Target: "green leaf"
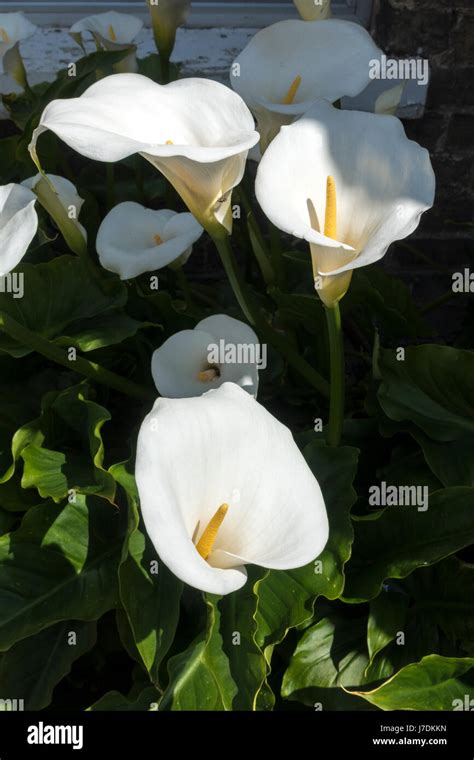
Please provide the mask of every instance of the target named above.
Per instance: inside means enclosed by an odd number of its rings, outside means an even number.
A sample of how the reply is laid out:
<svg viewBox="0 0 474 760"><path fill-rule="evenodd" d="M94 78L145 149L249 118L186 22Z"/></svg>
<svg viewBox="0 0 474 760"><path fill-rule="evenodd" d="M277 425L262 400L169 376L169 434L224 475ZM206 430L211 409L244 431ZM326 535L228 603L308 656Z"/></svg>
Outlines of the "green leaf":
<svg viewBox="0 0 474 760"><path fill-rule="evenodd" d="M122 515L102 500L78 496L75 504L65 504L62 508L50 503L34 507L27 512L19 529L0 538L0 651L4 651L20 640L37 633L59 621L72 619L86 621L96 620L118 604L118 592L117 573L124 535Z"/></svg>
<svg viewBox="0 0 474 760"><path fill-rule="evenodd" d="M341 596L344 586L344 566L350 556L353 531L349 512L357 497L352 485L357 469L358 450L350 447L329 448L319 439L304 448L304 456L322 488L330 525L328 542L318 561L299 569L288 571L272 571L255 586L258 598L256 643L262 648L269 648L266 652L267 658L271 657L271 647L283 639L290 628L301 625L311 619L315 600L320 594L331 600Z"/></svg>
<svg viewBox="0 0 474 760"><path fill-rule="evenodd" d="M378 399L384 411L390 419L397 421L409 421L414 423L427 435L437 441L453 441L474 434L474 384L472 380L474 373L474 354L469 351L442 346L424 345L405 349L405 360L397 361L396 352L382 349L380 353L379 366L382 380L378 393Z"/></svg>
<svg viewBox="0 0 474 760"><path fill-rule="evenodd" d="M279 308L279 314L285 323L293 326L302 325L311 333L318 336L325 335L324 329L325 321L324 310L321 302L316 293L306 294L296 293L286 294L281 292L275 286L268 289L269 294L277 304Z"/></svg>
<svg viewBox="0 0 474 760"><path fill-rule="evenodd" d="M57 338L55 342L68 348L73 346L84 352L92 351L109 346L121 343L127 339L136 335L138 330L155 325L151 323L142 323L132 318L120 310L115 310L90 319L79 320L68 326L67 335Z"/></svg>
<svg viewBox="0 0 474 760"><path fill-rule="evenodd" d="M333 615L321 620L305 632L298 644L283 678L282 689L282 696L313 705L320 703L323 709L341 709L350 705L351 700L343 697L339 689L343 686L366 684L365 671L369 660L366 643L366 618L349 618ZM361 709L356 707L352 705L352 709Z"/></svg>
<svg viewBox="0 0 474 760"><path fill-rule="evenodd" d="M22 488L36 488L43 498L52 497L56 502L71 495L72 491L99 495L113 502L115 495L115 480L103 467L104 449L101 434L102 426L111 418L108 410L86 398L87 386L82 384L59 392L47 393L43 400L41 416L25 425L15 433L12 443L12 451L14 462L21 456L24 461Z"/></svg>
<svg viewBox="0 0 474 760"><path fill-rule="evenodd" d="M371 337L373 333L374 323L381 334L387 334L390 338L399 337L406 337L427 336L431 334L431 330L421 317L416 307L409 289L402 280L385 273L380 269L372 266L363 269L354 270L350 288L342 303L343 314L348 314L357 308L357 326L361 328Z"/></svg>
<svg viewBox="0 0 474 760"><path fill-rule="evenodd" d="M0 699L23 698L25 710L40 710L51 704L54 688L70 671L73 663L96 644L96 623L85 623L77 621L65 621L57 624L43 630L35 635L22 640L16 644L4 654L0 662ZM71 637L72 632L75 636L74 642Z"/></svg>
<svg viewBox="0 0 474 760"><path fill-rule="evenodd" d="M414 600L410 609L410 614L416 614L431 626L437 626L454 645L459 646L468 654L474 656L474 565L463 562L456 557L450 557L432 566L419 569L402 582L402 587Z"/></svg>
<svg viewBox="0 0 474 760"><path fill-rule="evenodd" d="M170 659L168 666L170 681L160 704L160 710L183 711L188 710L211 711L232 711L233 701L237 693L237 687L232 677L228 659L222 648L222 638L219 631L220 613L217 604L218 598L207 595L205 599L207 607L207 627L185 651Z"/></svg>
<svg viewBox="0 0 474 760"><path fill-rule="evenodd" d="M354 518L355 537L351 561L347 566L347 578L344 597L351 602L369 600L378 595L383 581L387 578L404 578L418 567L432 564L469 545L474 541L474 513L473 509L474 489L460 487L440 490L430 495L427 512L419 511L417 507L389 507L367 518Z"/></svg>
<svg viewBox="0 0 474 760"><path fill-rule="evenodd" d="M87 709L87 711L95 712L100 711L152 711L157 710L160 697L159 693L152 687L148 687L136 698L130 700L118 691L110 691Z"/></svg>
<svg viewBox="0 0 474 760"><path fill-rule="evenodd" d="M376 655L386 647L404 628L409 600L409 596L399 593L394 593L387 590L382 592L377 598L371 601L367 630L367 642L369 657L370 659L366 674L368 675L370 667Z"/></svg>
<svg viewBox="0 0 474 760"><path fill-rule="evenodd" d="M129 621L135 644L152 681L155 685L159 684L159 667L173 642L179 618L181 597L183 585L158 558L155 550L145 531L139 529L138 495L133 475L128 472L124 463L111 468L110 472L125 489L129 498L129 518L128 535L119 572L121 600Z"/></svg>
<svg viewBox="0 0 474 760"><path fill-rule="evenodd" d="M232 676L238 688L232 707L233 710L243 710L272 709L274 700L269 688L264 686L267 674L267 665L261 648L256 644L255 637L257 627L255 617L257 605L257 597L255 591L255 585L265 571L259 568L249 567L248 572L249 577L246 584L241 589L223 597L219 604L222 618L221 629L224 650L228 657Z"/></svg>
<svg viewBox="0 0 474 760"><path fill-rule="evenodd" d="M34 265L21 263L17 271L24 274L25 294L22 299L14 299L7 293L0 293L0 311L10 316L23 326L49 340L65 337L79 320L90 320L125 305L127 297L126 287L115 277L105 277L100 282L93 279L87 265L76 256L60 256L47 263ZM6 352L16 358L28 355L31 351L6 334L0 334L0 351ZM105 333L102 337L102 345L105 345ZM90 322L86 327L90 331ZM71 361L71 370L75 365Z"/></svg>
<svg viewBox="0 0 474 760"><path fill-rule="evenodd" d="M441 442L432 440L418 429L409 431L421 447L427 464L442 484L447 487L454 486L474 486L474 437L462 438L458 440Z"/></svg>
<svg viewBox="0 0 474 760"><path fill-rule="evenodd" d="M375 706L383 710L455 710L470 709L468 701L474 697L474 658L449 658L433 654L423 658L420 662L408 665L379 687L369 692L358 691L353 692Z"/></svg>

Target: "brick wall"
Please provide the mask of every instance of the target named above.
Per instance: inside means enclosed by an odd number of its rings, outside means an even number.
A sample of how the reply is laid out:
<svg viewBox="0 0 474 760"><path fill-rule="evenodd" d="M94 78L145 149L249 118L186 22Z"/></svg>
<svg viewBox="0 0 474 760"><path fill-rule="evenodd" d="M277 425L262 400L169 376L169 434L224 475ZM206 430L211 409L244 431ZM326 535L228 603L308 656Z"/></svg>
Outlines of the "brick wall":
<svg viewBox="0 0 474 760"><path fill-rule="evenodd" d="M430 150L437 179L436 207L425 215L419 235L428 234L438 238L471 236L473 228L465 223L473 223L474 194L474 0L376 0L372 31L377 42L388 55L410 57L417 54L429 60L431 78L425 115L421 120L404 123L408 136Z"/></svg>

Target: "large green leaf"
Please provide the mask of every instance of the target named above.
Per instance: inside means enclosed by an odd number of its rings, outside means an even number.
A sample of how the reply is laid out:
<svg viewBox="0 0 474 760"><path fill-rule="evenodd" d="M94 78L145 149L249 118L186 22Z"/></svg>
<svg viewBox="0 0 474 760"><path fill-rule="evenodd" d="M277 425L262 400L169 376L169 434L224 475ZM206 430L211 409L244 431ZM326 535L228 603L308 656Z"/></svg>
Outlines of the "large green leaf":
<svg viewBox="0 0 474 760"><path fill-rule="evenodd" d="M257 624L255 618L257 603L257 596L255 592L255 585L265 572L261 568L249 567L248 572L249 577L244 587L223 597L219 605L221 612L221 630L224 650L228 657L232 676L238 688L232 707L233 710L271 709L274 701L272 693L265 683L267 672L267 665L262 651L255 641Z"/></svg>
<svg viewBox="0 0 474 760"><path fill-rule="evenodd" d="M366 641L366 618L355 618L332 615L321 620L304 633L298 644L283 678L282 689L282 696L288 698L312 705L319 703L322 709L361 709L360 705L350 704L358 701L345 697L340 690L340 686L359 685L366 683L365 670L369 660Z"/></svg>
<svg viewBox="0 0 474 760"><path fill-rule="evenodd" d="M407 595L400 593L394 593L387 590L382 592L378 597L371 601L367 629L367 644L370 661L366 674L366 676L374 659L390 642L394 640L399 632L403 631L406 618L409 599Z"/></svg>
<svg viewBox="0 0 474 760"><path fill-rule="evenodd" d="M432 564L469 545L474 541L474 512L473 508L474 488L457 487L437 491L430 495L428 509L424 513L414 506L388 507L366 518L354 518L355 537L352 557L346 569L347 579L343 597L351 601L369 600L378 595L383 582L387 578L404 578L418 567Z"/></svg>
<svg viewBox="0 0 474 760"><path fill-rule="evenodd" d="M67 621L56 624L20 641L4 654L0 662L0 699L23 698L25 710L41 710L50 704L55 686L70 672L72 664L96 644L96 624L77 621Z"/></svg>
<svg viewBox="0 0 474 760"><path fill-rule="evenodd" d="M444 346L424 345L405 349L405 360L397 360L396 351L381 350L378 365L382 380L378 393L378 399L384 411L390 419L397 421L409 421L414 423L430 437L437 441L451 441L474 435L474 384L472 380L474 373L474 353Z"/></svg>
<svg viewBox="0 0 474 760"><path fill-rule="evenodd" d="M354 693L383 710L436 710L471 709L468 701L474 698L474 658L448 658L433 654L423 658L420 662L408 665L379 687L369 692L358 691Z"/></svg>
<svg viewBox="0 0 474 760"><path fill-rule="evenodd" d="M474 565L463 562L456 557L450 557L430 567L420 568L402 582L402 589L414 599L409 614L416 612L431 626L438 626L452 643L465 649L467 654L474 656Z"/></svg>
<svg viewBox="0 0 474 760"><path fill-rule="evenodd" d="M27 512L19 529L0 538L0 651L6 650L20 640L33 635L59 621L73 619L85 621L95 620L118 604L118 589L117 574L125 530L122 515L104 501L93 497L78 496L75 504L67 503L62 507L49 503L32 508Z"/></svg>
<svg viewBox="0 0 474 760"><path fill-rule="evenodd" d="M434 441L419 430L415 429L410 431L412 435L422 448L425 459L432 471L444 486L474 486L474 436L451 441Z"/></svg>
<svg viewBox="0 0 474 760"><path fill-rule="evenodd" d="M157 710L160 697L159 693L152 687L148 687L137 697L133 699L129 699L117 691L111 691L107 693L87 709L87 711L97 712L98 711L152 711Z"/></svg>
<svg viewBox="0 0 474 760"><path fill-rule="evenodd" d="M222 637L219 630L220 622L220 614L217 604L218 598L206 594L207 616L207 627L185 651L170 659L168 666L170 681L160 704L160 710L182 711L187 710L212 711L227 711L232 710L233 701L237 693L237 687L232 677L228 659L222 648Z"/></svg>
<svg viewBox="0 0 474 760"><path fill-rule="evenodd" d="M12 454L14 462L21 456L24 461L23 488L36 488L41 496L59 501L74 492L100 495L112 502L115 495L115 480L103 469L104 449L101 434L103 424L111 418L107 409L87 399L87 386L83 384L58 392L47 393L43 400L41 416L23 426L15 434L12 441ZM8 470L5 479L14 473L14 465Z"/></svg>
<svg viewBox="0 0 474 760"><path fill-rule="evenodd" d="M257 623L256 642L261 647L270 647L284 637L289 628L298 626L311 619L315 600L320 594L329 599L337 599L344 589L344 565L350 556L353 531L349 512L357 497L352 485L357 468L358 450L350 447L329 448L320 440L316 440L305 447L304 454L321 487L325 501L330 525L328 542L318 561L293 571L270 571L256 586L258 601L256 617ZM272 656L270 648L266 657Z"/></svg>
<svg viewBox="0 0 474 760"><path fill-rule="evenodd" d="M129 621L135 644L153 683L159 685L159 668L173 641L179 619L180 603L183 585L158 558L155 550L145 531L139 528L138 495L133 475L127 471L125 465L121 464L111 468L111 473L125 489L129 498L129 520L128 533L119 574L121 600Z"/></svg>
<svg viewBox="0 0 474 760"><path fill-rule="evenodd" d="M412 336L426 336L430 334L431 330L423 321L416 307L408 287L399 279L387 274L377 267L372 266L354 270L351 286L342 303L343 314L348 314L355 310L358 328L363 330L371 340L375 326L382 335L387 334L390 338Z"/></svg>
<svg viewBox="0 0 474 760"><path fill-rule="evenodd" d="M112 343L116 341L110 330L109 322L105 324L105 330L99 342L98 337L100 323L96 323L94 341L90 341L90 333L93 326L91 320L110 311L114 311L126 303L127 292L123 283L116 277L105 277L100 280L94 279L86 264L79 257L64 255L56 258L47 263L34 265L21 263L17 271L24 274L25 294L22 299L12 299L10 295L0 293L0 311L8 315L21 325L47 339L52 340L69 335L70 328L73 335L73 345L79 345L83 348L96 348L98 341L102 346L107 344L106 336L112 337ZM23 346L9 336L2 334L0 338L0 349L15 357L24 357L32 350ZM78 322L84 331L86 337L81 341ZM124 325L119 322L118 329L123 331ZM75 368L72 360L71 369ZM131 326L128 322L128 332Z"/></svg>

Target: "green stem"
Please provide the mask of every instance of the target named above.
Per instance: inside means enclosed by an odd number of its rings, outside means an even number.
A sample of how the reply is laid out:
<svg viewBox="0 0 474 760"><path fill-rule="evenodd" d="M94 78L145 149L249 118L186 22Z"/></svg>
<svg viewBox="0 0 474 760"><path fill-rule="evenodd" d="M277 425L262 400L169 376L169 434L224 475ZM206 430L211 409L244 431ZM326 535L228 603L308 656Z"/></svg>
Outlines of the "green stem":
<svg viewBox="0 0 474 760"><path fill-rule="evenodd" d="M258 307L253 304L247 292L245 284L242 280L232 250L229 237L223 238L213 238L215 244L233 291L243 313L248 321L257 331L264 340L273 345L296 371L324 396L329 398L329 386L326 380L300 355L298 351L289 344L283 335L277 332L268 322Z"/></svg>
<svg viewBox="0 0 474 760"><path fill-rule="evenodd" d="M50 360L82 375L98 383L114 389L130 397L143 401L153 401L158 394L153 393L145 388L79 356L73 361L69 360L66 351L23 326L7 315L0 312L0 328L11 337L17 340L23 345L35 351Z"/></svg>
<svg viewBox="0 0 474 760"><path fill-rule="evenodd" d="M344 356L343 340L339 304L332 307L325 307L328 329L330 353L330 405L327 442L331 446L339 446L341 438L344 416L344 393L345 379Z"/></svg>

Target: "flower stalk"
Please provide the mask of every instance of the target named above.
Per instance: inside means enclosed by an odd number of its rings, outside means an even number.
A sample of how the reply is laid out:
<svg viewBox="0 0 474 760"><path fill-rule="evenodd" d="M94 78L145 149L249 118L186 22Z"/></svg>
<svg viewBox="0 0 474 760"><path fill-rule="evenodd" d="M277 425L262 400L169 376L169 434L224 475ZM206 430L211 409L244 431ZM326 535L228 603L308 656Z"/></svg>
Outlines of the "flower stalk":
<svg viewBox="0 0 474 760"><path fill-rule="evenodd" d="M345 373L344 352L341 319L339 304L337 303L330 307L325 307L326 316L328 328L330 355L330 402L329 419L327 435L327 443L331 446L338 446L341 440L344 415L345 387Z"/></svg>
<svg viewBox="0 0 474 760"><path fill-rule="evenodd" d="M142 401L153 401L156 397L156 393L129 380L124 378L105 368L82 357L77 356L74 362L70 361L66 351L28 329L6 314L0 312L0 329L11 337L17 340L23 345L35 351L51 361L78 373L100 384L114 389L132 398Z"/></svg>

